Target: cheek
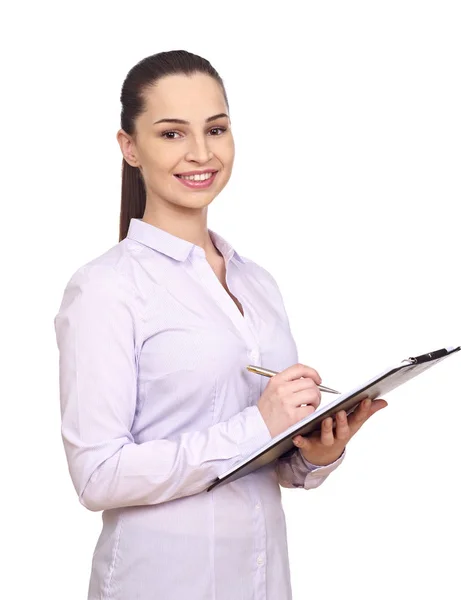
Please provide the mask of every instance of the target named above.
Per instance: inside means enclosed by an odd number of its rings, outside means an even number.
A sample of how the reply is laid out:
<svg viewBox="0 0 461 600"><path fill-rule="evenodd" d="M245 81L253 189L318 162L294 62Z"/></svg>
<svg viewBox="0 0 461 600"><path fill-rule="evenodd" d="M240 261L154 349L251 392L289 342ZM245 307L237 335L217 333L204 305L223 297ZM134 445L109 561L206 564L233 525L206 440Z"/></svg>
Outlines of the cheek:
<svg viewBox="0 0 461 600"><path fill-rule="evenodd" d="M226 140L226 144L222 144L220 148L216 150L217 155L222 161L226 167L232 168L234 160L235 152L234 142L232 138Z"/></svg>
<svg viewBox="0 0 461 600"><path fill-rule="evenodd" d="M172 144L170 147L155 148L154 145L149 153L148 162L150 172L156 176L168 175L175 171L178 163L181 159L181 155L177 148L174 148Z"/></svg>

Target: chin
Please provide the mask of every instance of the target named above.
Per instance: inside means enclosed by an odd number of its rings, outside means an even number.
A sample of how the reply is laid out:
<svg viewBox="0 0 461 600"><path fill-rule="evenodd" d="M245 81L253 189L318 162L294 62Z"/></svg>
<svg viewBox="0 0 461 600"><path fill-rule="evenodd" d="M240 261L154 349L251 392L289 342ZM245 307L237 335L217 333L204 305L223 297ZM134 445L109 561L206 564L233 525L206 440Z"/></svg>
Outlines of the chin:
<svg viewBox="0 0 461 600"><path fill-rule="evenodd" d="M190 195L187 197L182 197L177 199L175 203L186 208L192 208L196 209L203 208L211 204L215 198L218 194L215 193L211 194L205 194L201 193L200 195L198 194Z"/></svg>

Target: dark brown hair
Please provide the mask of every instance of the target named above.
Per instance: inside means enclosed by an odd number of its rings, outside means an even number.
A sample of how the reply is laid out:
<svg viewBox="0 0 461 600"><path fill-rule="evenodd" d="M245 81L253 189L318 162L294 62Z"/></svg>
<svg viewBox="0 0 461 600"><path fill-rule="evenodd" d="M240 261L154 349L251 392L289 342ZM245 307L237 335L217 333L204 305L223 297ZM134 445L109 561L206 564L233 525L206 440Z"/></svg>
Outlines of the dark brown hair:
<svg viewBox="0 0 461 600"><path fill-rule="evenodd" d="M228 100L223 81L209 61L197 55L184 50L175 50L158 53L147 57L136 64L128 73L123 84L120 99L122 105L121 114L121 128L134 138L136 137L135 122L136 118L146 110L145 92L154 86L163 77L176 74L191 75L198 73L208 74L218 82L222 89L225 101L228 109ZM142 218L145 210L146 200L145 184L140 169L129 165L123 157L122 164L121 205L120 216L119 242L126 237L131 218Z"/></svg>

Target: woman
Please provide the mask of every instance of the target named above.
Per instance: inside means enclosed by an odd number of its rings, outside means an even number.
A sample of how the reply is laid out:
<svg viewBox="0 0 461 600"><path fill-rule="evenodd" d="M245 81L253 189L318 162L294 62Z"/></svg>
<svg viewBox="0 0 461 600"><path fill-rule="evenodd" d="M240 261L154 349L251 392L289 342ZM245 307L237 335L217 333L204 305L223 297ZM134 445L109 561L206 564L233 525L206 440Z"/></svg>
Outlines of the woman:
<svg viewBox="0 0 461 600"><path fill-rule="evenodd" d="M279 487L315 488L342 462L346 443L370 415L386 405L385 400L367 401L349 418L343 413L323 422L321 435L295 438L298 449L291 455L207 493L206 488L216 477L318 407L320 377L315 370L299 363L281 295L273 277L262 267L237 253L227 241L207 227L207 207L229 181L235 155L226 93L221 78L207 60L182 50L151 55L133 67L123 83L121 126L117 137L123 156L122 199L119 243L76 271L67 285L55 325L60 357L62 434L71 476L82 505L93 511L103 510L103 528L95 550L88 596L90 600L149 600L186 598L190 600L288 600L291 594L284 514ZM265 365L282 372L268 380L245 370L248 363Z"/></svg>

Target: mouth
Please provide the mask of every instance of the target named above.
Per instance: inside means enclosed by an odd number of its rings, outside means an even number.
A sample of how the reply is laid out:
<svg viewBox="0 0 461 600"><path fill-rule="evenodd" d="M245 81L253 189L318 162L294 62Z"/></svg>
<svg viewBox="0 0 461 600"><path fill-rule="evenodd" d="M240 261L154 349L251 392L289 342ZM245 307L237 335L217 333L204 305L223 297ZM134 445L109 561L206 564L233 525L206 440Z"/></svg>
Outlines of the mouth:
<svg viewBox="0 0 461 600"><path fill-rule="evenodd" d="M190 175L174 174L175 178L179 181L185 186L192 189L204 189L210 187L214 181L218 172L219 171L208 171L208 172Z"/></svg>

